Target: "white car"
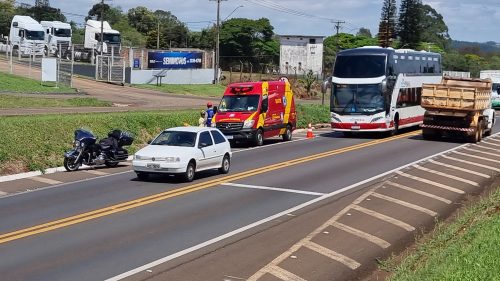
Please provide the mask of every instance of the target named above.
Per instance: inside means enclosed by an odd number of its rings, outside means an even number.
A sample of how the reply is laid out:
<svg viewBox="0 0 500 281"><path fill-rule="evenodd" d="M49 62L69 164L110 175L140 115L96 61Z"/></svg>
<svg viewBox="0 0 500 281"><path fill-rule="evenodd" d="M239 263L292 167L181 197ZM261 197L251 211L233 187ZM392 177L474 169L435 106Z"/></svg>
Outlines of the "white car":
<svg viewBox="0 0 500 281"><path fill-rule="evenodd" d="M216 128L198 127L178 127L165 130L161 133L147 146L135 153L132 164L138 178L142 180L146 180L150 174L168 174L183 175L184 179L189 182L193 180L196 172L212 169L219 169L219 172L225 174L229 172L232 153L229 142L223 134Z"/></svg>

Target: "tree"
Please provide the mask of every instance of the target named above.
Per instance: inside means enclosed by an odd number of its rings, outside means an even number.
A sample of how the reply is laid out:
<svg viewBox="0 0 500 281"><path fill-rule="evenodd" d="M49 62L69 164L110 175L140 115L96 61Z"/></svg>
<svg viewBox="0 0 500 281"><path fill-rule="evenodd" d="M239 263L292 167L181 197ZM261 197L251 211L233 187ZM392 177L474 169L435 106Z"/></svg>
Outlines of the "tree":
<svg viewBox="0 0 500 281"><path fill-rule="evenodd" d="M279 44L277 40L274 36L274 28L270 23L269 19L263 18L255 20L240 18L233 18L226 21L221 25L220 36L220 42L221 64L223 68L235 63L239 63L240 60L254 64L262 64L277 63L279 59Z"/></svg>
<svg viewBox="0 0 500 281"><path fill-rule="evenodd" d="M85 19L86 21L90 19L94 19L94 18L98 21L105 20L103 21L108 21L108 23L112 26L117 23L124 18L123 11L121 7L112 7L109 5L104 3L104 4L99 3L97 4L96 4L89 10L88 15ZM101 12L102 10L103 19L101 19Z"/></svg>
<svg viewBox="0 0 500 281"><path fill-rule="evenodd" d="M380 46L385 47L389 47L392 41L396 35L396 26L397 14L396 0L384 0L384 4L382 8L381 19L379 26L379 30L378 34L379 42Z"/></svg>
<svg viewBox="0 0 500 281"><path fill-rule="evenodd" d="M360 28L357 34L357 36L363 36L365 37L372 38L372 35L370 29L366 28Z"/></svg>
<svg viewBox="0 0 500 281"><path fill-rule="evenodd" d="M429 5L422 5L422 18L421 25L422 35L421 40L425 42L432 43L442 50L446 50L450 48L451 39L448 32L448 27L444 21L443 16L434 9Z"/></svg>
<svg viewBox="0 0 500 281"><path fill-rule="evenodd" d="M10 26L12 19L15 14L15 7L14 5L15 1L13 0L8 0L4 1L0 1L0 35L8 36L9 34Z"/></svg>
<svg viewBox="0 0 500 281"><path fill-rule="evenodd" d="M127 15L130 25L137 29L140 32L145 34L150 32L154 29L157 29L157 25L158 19L154 12L142 6L138 6L140 7L133 8L128 11Z"/></svg>
<svg viewBox="0 0 500 281"><path fill-rule="evenodd" d="M401 46L403 48L417 48L420 42L422 37L422 33L421 24L423 16L422 15L422 5L421 0L402 0L400 10L400 14L398 24L398 28L397 33L399 37Z"/></svg>

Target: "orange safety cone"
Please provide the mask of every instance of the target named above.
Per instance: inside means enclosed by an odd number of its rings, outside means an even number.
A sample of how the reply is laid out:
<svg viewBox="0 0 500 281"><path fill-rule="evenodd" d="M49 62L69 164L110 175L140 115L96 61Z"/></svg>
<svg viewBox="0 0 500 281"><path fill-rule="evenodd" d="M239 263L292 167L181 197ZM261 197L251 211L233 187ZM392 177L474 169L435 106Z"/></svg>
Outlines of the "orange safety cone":
<svg viewBox="0 0 500 281"><path fill-rule="evenodd" d="M310 138L314 138L314 136L311 123L309 123L308 126L307 131L307 135L305 136L309 139Z"/></svg>

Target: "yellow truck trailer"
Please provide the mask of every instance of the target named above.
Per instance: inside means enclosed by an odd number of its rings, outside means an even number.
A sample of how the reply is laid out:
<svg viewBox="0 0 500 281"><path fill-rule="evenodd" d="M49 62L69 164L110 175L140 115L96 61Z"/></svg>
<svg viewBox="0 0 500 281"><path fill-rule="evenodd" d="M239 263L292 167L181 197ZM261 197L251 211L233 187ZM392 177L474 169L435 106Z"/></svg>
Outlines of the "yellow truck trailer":
<svg viewBox="0 0 500 281"><path fill-rule="evenodd" d="M475 143L481 141L483 135L487 136L491 134L495 119L495 112L491 107L491 97L492 81L489 79L454 78L445 76L440 84L423 84L422 89L422 93L421 106L426 110L422 126L423 139L437 139L443 136L448 136L452 137L461 136L466 137L468 141Z"/></svg>

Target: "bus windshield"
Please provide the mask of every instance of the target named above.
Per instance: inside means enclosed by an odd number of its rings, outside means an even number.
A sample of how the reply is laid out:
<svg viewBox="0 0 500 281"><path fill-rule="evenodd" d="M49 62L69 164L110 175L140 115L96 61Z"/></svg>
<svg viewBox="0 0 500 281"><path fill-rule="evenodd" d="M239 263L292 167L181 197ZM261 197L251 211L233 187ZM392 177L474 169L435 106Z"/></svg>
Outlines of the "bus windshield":
<svg viewBox="0 0 500 281"><path fill-rule="evenodd" d="M378 84L360 85L334 84L331 102L331 111L341 115L360 114L374 114L380 112L385 111L385 100Z"/></svg>
<svg viewBox="0 0 500 281"><path fill-rule="evenodd" d="M260 95L238 95L236 96L224 96L220 104L219 111L224 112L240 112L251 111L249 112L257 111L259 104Z"/></svg>
<svg viewBox="0 0 500 281"><path fill-rule="evenodd" d="M44 31L31 31L27 30L26 33L26 38L30 40L44 40L45 35Z"/></svg>
<svg viewBox="0 0 500 281"><path fill-rule="evenodd" d="M338 56L335 63L333 76L339 78L371 78L380 77L385 75L386 63L386 55L353 55L347 56Z"/></svg>

